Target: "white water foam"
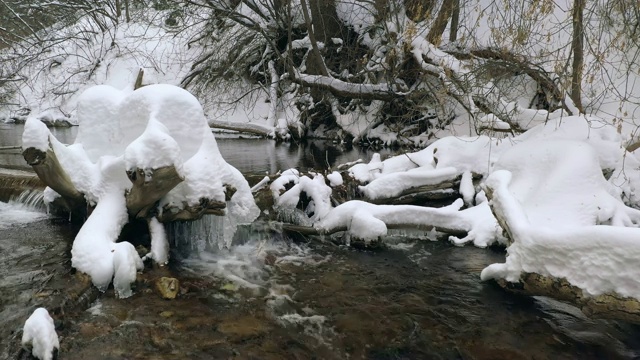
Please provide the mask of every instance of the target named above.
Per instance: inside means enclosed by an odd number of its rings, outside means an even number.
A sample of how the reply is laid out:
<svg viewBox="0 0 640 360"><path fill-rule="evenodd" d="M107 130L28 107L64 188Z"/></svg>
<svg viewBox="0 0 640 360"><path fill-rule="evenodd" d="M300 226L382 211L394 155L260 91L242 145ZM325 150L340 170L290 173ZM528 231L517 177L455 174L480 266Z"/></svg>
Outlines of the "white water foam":
<svg viewBox="0 0 640 360"><path fill-rule="evenodd" d="M26 205L13 202L10 203L0 202L0 229L7 228L13 226L19 226L47 218L47 214L41 211L36 210Z"/></svg>
<svg viewBox="0 0 640 360"><path fill-rule="evenodd" d="M293 327L325 344L329 345L328 338L334 335L333 329L327 324L325 317L313 314L313 310L304 304L296 302L293 298L296 290L288 271L280 272L276 270L281 267L314 267L325 263L332 259L330 255L323 256L312 251L309 247L293 243L269 227L257 225L239 230L231 248L218 248L217 243L219 222L213 221L182 225L173 229L172 234L177 235L172 241L179 246L186 247L189 256L181 261L182 268L199 276L209 277L232 283L232 286L223 285L225 289L233 291L238 287L253 290L255 295L265 299L270 316L283 327ZM228 296L216 293L217 298L233 301L238 299L240 295Z"/></svg>

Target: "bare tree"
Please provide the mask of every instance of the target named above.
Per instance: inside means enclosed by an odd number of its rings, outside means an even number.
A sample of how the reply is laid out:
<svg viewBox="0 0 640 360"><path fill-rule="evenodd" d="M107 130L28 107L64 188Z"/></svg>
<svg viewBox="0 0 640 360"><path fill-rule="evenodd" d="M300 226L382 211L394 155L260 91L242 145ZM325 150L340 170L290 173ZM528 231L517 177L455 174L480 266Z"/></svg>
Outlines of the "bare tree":
<svg viewBox="0 0 640 360"><path fill-rule="evenodd" d="M576 107L582 112L583 109L581 97L583 64L584 60L584 16L585 0L575 0L573 5L572 16L573 31L572 38L572 54L573 58L572 67L571 90L571 97Z"/></svg>

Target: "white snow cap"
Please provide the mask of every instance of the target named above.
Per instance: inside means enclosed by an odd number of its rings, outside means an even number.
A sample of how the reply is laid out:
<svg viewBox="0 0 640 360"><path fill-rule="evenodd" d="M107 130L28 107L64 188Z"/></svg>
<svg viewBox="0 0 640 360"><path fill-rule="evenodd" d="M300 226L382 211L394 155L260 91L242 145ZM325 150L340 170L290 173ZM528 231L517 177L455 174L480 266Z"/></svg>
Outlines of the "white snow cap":
<svg viewBox="0 0 640 360"><path fill-rule="evenodd" d="M59 349L59 341L58 336L55 330L54 322L46 309L41 307L35 310L31 316L26 320L23 331L23 335L21 343L26 350L29 346L33 347L31 351L33 356L41 360L52 360L54 349Z"/></svg>

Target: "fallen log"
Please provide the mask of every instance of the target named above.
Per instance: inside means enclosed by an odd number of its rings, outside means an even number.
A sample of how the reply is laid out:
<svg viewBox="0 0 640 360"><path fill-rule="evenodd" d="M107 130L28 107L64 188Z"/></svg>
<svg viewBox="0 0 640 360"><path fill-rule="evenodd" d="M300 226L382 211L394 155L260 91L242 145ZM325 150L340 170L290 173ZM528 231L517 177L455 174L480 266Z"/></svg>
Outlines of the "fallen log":
<svg viewBox="0 0 640 360"><path fill-rule="evenodd" d="M281 227L284 232L287 232L310 236L332 235L341 232L347 231L348 227L338 227L327 230L318 229L312 226L307 226L283 223L282 222ZM395 224L386 224L388 229L410 229L421 230L427 232L435 230L435 231L461 237L466 236L467 231L460 229L449 228L436 225L429 225L423 224L419 225L415 224L405 224L397 223Z"/></svg>
<svg viewBox="0 0 640 360"><path fill-rule="evenodd" d="M274 132L274 129L250 123L232 123L214 120L209 121L209 126L215 129L228 130L255 135L262 137L268 137L270 133Z"/></svg>
<svg viewBox="0 0 640 360"><path fill-rule="evenodd" d="M23 150L23 156L26 161L33 169L40 179L48 186L63 197L75 205L84 204L85 200L82 193L78 191L68 175L61 165L54 151L49 146L46 152L40 150L32 147Z"/></svg>
<svg viewBox="0 0 640 360"><path fill-rule="evenodd" d="M460 197L459 189L461 183L462 175L460 174L451 178L445 179L438 183L421 185L404 189L398 195L390 196L378 196L374 198L370 196L365 192L363 199L374 204L385 205L423 205L445 200L453 201ZM482 175L473 173L472 179L476 184L482 177Z"/></svg>
<svg viewBox="0 0 640 360"><path fill-rule="evenodd" d="M637 299L626 297L611 293L594 296L590 296L586 294L579 288L570 284L566 279L553 278L534 273L522 273L518 282L514 283L501 279L496 281L501 287L508 291L522 295L533 296L547 296L562 301L575 304L586 316L621 320L636 323L640 323L640 303Z"/></svg>

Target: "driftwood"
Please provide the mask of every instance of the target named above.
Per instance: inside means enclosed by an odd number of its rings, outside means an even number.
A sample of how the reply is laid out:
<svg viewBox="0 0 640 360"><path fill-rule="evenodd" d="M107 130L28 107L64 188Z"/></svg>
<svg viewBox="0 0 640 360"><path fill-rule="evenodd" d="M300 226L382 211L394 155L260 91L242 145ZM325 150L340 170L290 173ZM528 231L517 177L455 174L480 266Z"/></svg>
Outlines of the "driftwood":
<svg viewBox="0 0 640 360"><path fill-rule="evenodd" d="M23 151L23 155L27 163L32 166L37 175L45 184L69 201L75 204L83 204L85 201L83 194L77 190L67 173L62 167L54 151L49 147L46 152L40 150L35 148L28 148Z"/></svg>
<svg viewBox="0 0 640 360"><path fill-rule="evenodd" d="M429 201L437 201L447 199L454 200L459 197L459 193L457 189L459 189L460 185L461 176L457 176L455 179L447 180L437 184L427 185L406 189L399 195L391 197L371 199L366 197L363 200L376 204L402 205L407 204L422 204Z"/></svg>
<svg viewBox="0 0 640 360"><path fill-rule="evenodd" d="M135 169L127 171L127 175L133 186L126 196L126 202L128 211L131 216L140 218L144 218L148 217L150 211L160 199L181 182L184 180L178 173L174 166L167 166L156 169Z"/></svg>

